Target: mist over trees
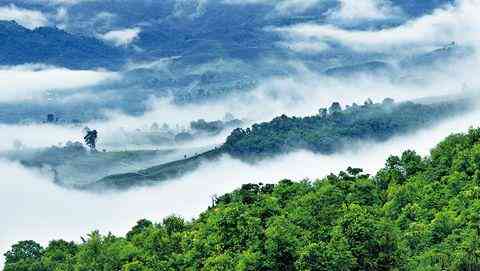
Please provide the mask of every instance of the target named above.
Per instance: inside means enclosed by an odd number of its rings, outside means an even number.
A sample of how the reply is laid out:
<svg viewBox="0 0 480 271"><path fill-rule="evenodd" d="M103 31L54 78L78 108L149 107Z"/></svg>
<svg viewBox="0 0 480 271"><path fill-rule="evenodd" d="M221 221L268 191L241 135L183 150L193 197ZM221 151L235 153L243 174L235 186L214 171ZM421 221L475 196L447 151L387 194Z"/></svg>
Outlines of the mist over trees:
<svg viewBox="0 0 480 271"><path fill-rule="evenodd" d="M81 244L58 240L52 241L45 249L33 241L22 241L13 246L6 254L5 271L34 270L479 270L480 256L477 251L480 243L478 181L480 177L480 168L477 162L480 152L480 129L471 129L468 133L451 135L432 150L429 157L422 158L413 151L406 151L400 156L392 156L385 162L385 167L372 176L363 173L361 169L351 168L320 180L294 182L286 179L276 184L246 184L234 192L215 198L211 207L191 222L176 216L167 217L160 224L147 220L140 220L124 238L93 232L83 237Z"/></svg>
<svg viewBox="0 0 480 271"><path fill-rule="evenodd" d="M305 150L328 155L346 150L354 150L358 144L369 142L381 142L397 136L423 128L466 111L472 105L465 99L427 104L409 102L395 103L391 98L386 98L380 103L374 103L369 99L361 106L354 104L343 109L338 102L334 102L330 108L321 108L317 115L306 117L289 117L283 115L265 123L255 124L250 128L233 130L223 145L200 154L138 171L107 176L83 187L88 190L109 189L118 189L122 190L141 185L150 185L185 175L194 171L204 162L216 160L224 154L249 162L255 162L278 155L301 150ZM189 138L189 133L181 137Z"/></svg>
<svg viewBox="0 0 480 271"><path fill-rule="evenodd" d="M319 153L330 154L346 148L351 148L353 144L361 140L382 141L397 135L422 127L428 126L438 120L450 117L468 109L468 102L464 100L431 104L425 104L406 102L395 104L393 99L387 98L381 103L375 103L370 99L366 100L364 104L360 106L356 104L348 105L343 110L339 102L335 102L328 108L320 108L318 115L301 118L283 115L265 123L255 124L250 128L244 129L235 129L227 139L222 148L232 156L246 158L251 157L268 156L300 149L304 149Z"/></svg>

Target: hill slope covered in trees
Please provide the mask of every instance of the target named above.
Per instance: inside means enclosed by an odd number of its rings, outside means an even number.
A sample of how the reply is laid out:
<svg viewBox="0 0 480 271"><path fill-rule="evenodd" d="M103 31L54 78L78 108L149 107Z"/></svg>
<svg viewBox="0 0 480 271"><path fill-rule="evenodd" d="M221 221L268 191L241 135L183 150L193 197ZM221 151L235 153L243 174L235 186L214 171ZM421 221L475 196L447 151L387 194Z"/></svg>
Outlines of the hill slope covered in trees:
<svg viewBox="0 0 480 271"><path fill-rule="evenodd" d="M268 156L300 149L304 149L323 154L330 154L349 147L361 140L384 141L394 136L414 130L423 126L430 125L440 119L448 117L463 111L467 106L467 101L461 100L428 104L422 104L410 102L395 103L392 99L387 98L381 103L372 103L369 99L361 106L354 104L342 110L340 103L333 103L331 107L320 109L318 115L301 118L282 116L276 118L269 122L254 125L249 129L235 129L227 139L223 147L227 153L235 157L249 157Z"/></svg>
<svg viewBox="0 0 480 271"><path fill-rule="evenodd" d="M398 135L410 132L420 128L426 127L439 121L458 114L468 109L471 104L465 99L458 99L453 101L424 104L409 102L395 103L390 99L385 99L384 103L374 103L367 101L365 105L353 105L343 109L335 102L330 108L320 109L317 115L302 118L282 116L276 118L269 122L254 125L250 128L234 130L221 147L202 154L136 172L108 176L83 188L89 189L106 188L124 189L137 185L153 184L173 178L181 176L198 168L202 162L214 160L224 154L251 162L264 158L303 149L317 153L330 154L354 147L358 143L368 141L381 142Z"/></svg>
<svg viewBox="0 0 480 271"><path fill-rule="evenodd" d="M45 249L33 241L18 242L6 255L5 271L32 270L401 270L480 270L480 187L480 129L471 129L468 133L451 135L432 150L430 157L422 158L413 151L406 151L400 157L392 156L375 176L366 175L359 169L351 168L321 180L295 182L284 180L275 185L265 184L250 184L216 199L214 204L194 221L184 221L181 217L170 216L157 225L147 220L140 220L125 237L104 236L96 232L91 233L79 244L60 240L52 241Z"/></svg>

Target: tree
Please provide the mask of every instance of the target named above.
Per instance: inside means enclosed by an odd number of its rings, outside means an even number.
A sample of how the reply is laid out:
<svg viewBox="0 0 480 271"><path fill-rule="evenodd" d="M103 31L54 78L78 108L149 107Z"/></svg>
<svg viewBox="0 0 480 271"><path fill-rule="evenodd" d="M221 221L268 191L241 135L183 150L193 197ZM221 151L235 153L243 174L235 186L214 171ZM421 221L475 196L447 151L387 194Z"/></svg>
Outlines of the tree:
<svg viewBox="0 0 480 271"><path fill-rule="evenodd" d="M167 232L167 233L171 234L183 231L185 228L185 222L182 218L175 216L169 216L163 220L163 226Z"/></svg>
<svg viewBox="0 0 480 271"><path fill-rule="evenodd" d="M142 263L139 261L135 261L130 263L125 264L122 268L122 271L152 271L154 270L147 267Z"/></svg>
<svg viewBox="0 0 480 271"><path fill-rule="evenodd" d="M341 106L339 102L334 102L329 108L328 110L330 114L340 113L342 110Z"/></svg>
<svg viewBox="0 0 480 271"><path fill-rule="evenodd" d="M326 118L327 116L327 109L325 108L320 108L319 110L319 114L320 118Z"/></svg>
<svg viewBox="0 0 480 271"><path fill-rule="evenodd" d="M160 127L158 123L156 122L155 122L151 125L150 129L152 132L156 132L159 131Z"/></svg>
<svg viewBox="0 0 480 271"><path fill-rule="evenodd" d="M220 255L211 257L207 259L204 268L201 270L208 271L225 271L234 270L234 263L232 259L229 255Z"/></svg>
<svg viewBox="0 0 480 271"><path fill-rule="evenodd" d="M333 270L341 271L352 270L355 265L355 259L349 250L346 240L342 239L338 240L333 240L329 244L321 242L319 244L315 243L310 244L302 249L298 259L295 264L297 270L304 271L335 271Z"/></svg>
<svg viewBox="0 0 480 271"><path fill-rule="evenodd" d="M86 144L91 150L92 151L96 151L96 143L98 135L98 132L95 130L89 130L84 138Z"/></svg>
<svg viewBox="0 0 480 271"><path fill-rule="evenodd" d="M44 250L37 242L31 241L22 241L12 246L12 249L4 254L5 258L5 266L4 271L47 271L42 267L41 260Z"/></svg>
<svg viewBox="0 0 480 271"><path fill-rule="evenodd" d="M345 214L340 221L340 225L337 238L346 238L351 253L357 260L360 270L391 270L402 259L396 256L398 243L396 239L397 237L393 228L389 222L382 221L377 217L369 209L353 204L345 209Z"/></svg>
<svg viewBox="0 0 480 271"><path fill-rule="evenodd" d="M268 259L268 263L272 270L294 270L294 265L298 255L297 254L298 249L302 246L300 237L302 233L300 229L284 218L279 217L273 221L266 230L266 235L267 239L265 242L265 248Z"/></svg>
<svg viewBox="0 0 480 271"><path fill-rule="evenodd" d="M373 105L373 102L369 97L364 103L365 106L368 106Z"/></svg>
<svg viewBox="0 0 480 271"><path fill-rule="evenodd" d="M78 246L73 242L67 242L63 240L55 240L50 242L48 246L45 250L43 254L42 261L42 265L48 270L73 270L75 262L75 256L78 251Z"/></svg>
<svg viewBox="0 0 480 271"><path fill-rule="evenodd" d="M385 106L389 106L393 105L395 101L391 98L385 98L382 102L383 105Z"/></svg>
<svg viewBox="0 0 480 271"><path fill-rule="evenodd" d="M23 260L35 260L41 257L44 250L41 245L31 240L27 241L22 241L12 246L12 249L5 253L5 258L6 264L16 263Z"/></svg>
<svg viewBox="0 0 480 271"><path fill-rule="evenodd" d="M131 240L133 236L134 236L142 232L151 227L153 227L153 223L150 221L146 219L142 219L137 222L137 223L127 234L126 236L128 240Z"/></svg>
<svg viewBox="0 0 480 271"><path fill-rule="evenodd" d="M47 118L46 122L48 123L52 123L55 122L55 118L54 114L47 114Z"/></svg>

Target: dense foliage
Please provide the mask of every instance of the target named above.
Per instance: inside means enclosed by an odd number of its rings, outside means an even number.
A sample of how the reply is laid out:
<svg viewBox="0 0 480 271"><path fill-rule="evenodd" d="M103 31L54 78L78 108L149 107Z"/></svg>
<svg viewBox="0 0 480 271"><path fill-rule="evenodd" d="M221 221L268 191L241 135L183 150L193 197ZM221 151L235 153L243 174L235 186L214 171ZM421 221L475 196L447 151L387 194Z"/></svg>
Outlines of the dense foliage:
<svg viewBox="0 0 480 271"><path fill-rule="evenodd" d="M253 162L263 158L301 149L305 149L315 152L328 154L344 150L344 148L353 149L355 143L360 143L366 140L383 141L395 136L421 128L465 111L469 108L470 104L465 99L459 99L448 102L438 102L430 104L423 104L410 102L396 103L391 99L387 98L381 103L374 104L370 99L363 106L353 105L342 110L340 103L333 103L331 107L320 109L317 115L303 118L280 116L269 122L253 125L252 128L234 130L221 147L195 156L146 169L136 172L108 176L86 186L85 189L113 189L124 189L139 185L152 184L172 178L181 176L198 168L202 162L215 160L226 153L234 157Z"/></svg>
<svg viewBox="0 0 480 271"><path fill-rule="evenodd" d="M456 134L449 137L432 150L430 157L422 158L413 151L406 151L400 157L392 156L375 176L369 176L354 168L320 180L295 182L284 180L275 185L249 184L231 193L217 198L214 205L190 223L172 215L158 224L142 219L124 238L92 232L79 244L53 240L45 249L33 241L18 242L6 255L5 271L38 270L298 270L480 270L480 129L471 129L468 134Z"/></svg>
<svg viewBox="0 0 480 271"><path fill-rule="evenodd" d="M239 157L254 157L277 154L298 149L307 149L315 152L329 154L340 150L347 146L349 147L360 140L368 140L383 141L392 137L430 124L439 119L450 116L465 108L465 104L461 102L444 102L433 104L422 104L410 102L396 104L388 98L382 103L373 104L370 100L361 106L355 104L342 110L338 103L333 103L329 109L321 109L318 115L302 118L282 116L276 118L269 122L253 125L252 128L234 130L228 138L223 147L229 154Z"/></svg>

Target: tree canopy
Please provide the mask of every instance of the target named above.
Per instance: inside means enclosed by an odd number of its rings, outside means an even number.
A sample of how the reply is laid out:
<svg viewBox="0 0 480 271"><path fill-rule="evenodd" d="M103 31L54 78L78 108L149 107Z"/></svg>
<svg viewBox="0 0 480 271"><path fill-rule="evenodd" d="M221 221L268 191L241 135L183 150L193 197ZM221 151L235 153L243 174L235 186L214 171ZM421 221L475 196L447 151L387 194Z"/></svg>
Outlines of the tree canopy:
<svg viewBox="0 0 480 271"><path fill-rule="evenodd" d="M246 184L237 190L216 198L214 204L192 222L172 215L158 224L144 219L139 221L125 237L102 235L98 232L89 233L79 244L59 240L53 241L44 248L33 241L22 241L12 247L6 254L5 271L40 270L290 270L480 270L480 129L471 129L468 133L451 135L432 150L429 157L421 157L413 151L406 151L401 155L388 158L383 168L372 177L357 168L349 168L342 172L315 181L305 180L298 182L283 180L276 184Z"/></svg>
<svg viewBox="0 0 480 271"><path fill-rule="evenodd" d="M343 109L338 102L334 102L328 109L324 108L320 109L318 115L306 117L290 117L283 115L268 122L253 125L250 129L235 129L227 139L222 148L232 156L244 158L256 158L264 156L268 156L300 149L304 149L319 153L330 154L346 148L351 148L353 144L366 140L379 141L384 141L394 136L430 125L436 121L446 118L464 110L468 107L464 100L426 104L408 102L396 103L391 99L387 98L381 103L374 103L369 99L361 106L354 104Z"/></svg>

